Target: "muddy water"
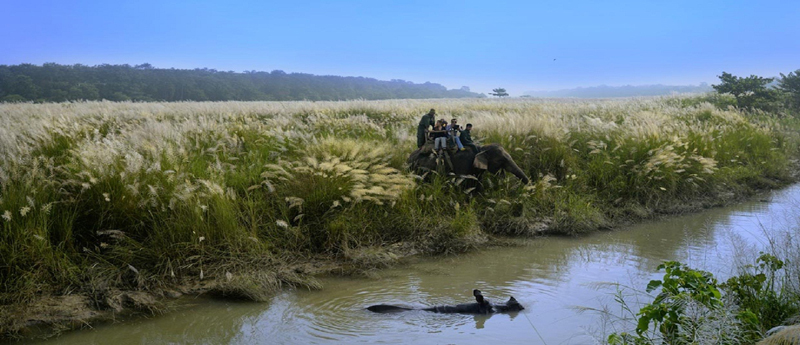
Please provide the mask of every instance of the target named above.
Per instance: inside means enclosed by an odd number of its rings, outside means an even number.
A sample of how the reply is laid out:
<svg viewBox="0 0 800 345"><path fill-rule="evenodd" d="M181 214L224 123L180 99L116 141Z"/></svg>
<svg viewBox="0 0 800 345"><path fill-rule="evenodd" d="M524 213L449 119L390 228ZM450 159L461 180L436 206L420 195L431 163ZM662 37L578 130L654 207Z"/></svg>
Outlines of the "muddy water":
<svg viewBox="0 0 800 345"><path fill-rule="evenodd" d="M790 215L800 207L800 184L732 207L709 210L696 214L636 225L610 232L601 232L578 238L539 238L522 247L492 249L466 255L424 260L404 267L379 272L380 279L354 278L325 278L322 291L290 291L277 296L269 304L191 300L187 306L164 316L116 323L89 330L70 333L44 343L63 344L151 344L156 343L231 344L334 344L345 343L486 344L497 342L508 344L592 344L602 334L600 316L593 312L578 312L579 307L600 308L613 305L613 288L602 287L604 282L615 282L643 288L650 279L660 279L655 267L666 260L678 260L724 277L730 275L737 260L750 260L753 256L744 247L760 248L766 245L765 238L771 231L800 226L800 219ZM470 302L472 288L480 288L489 301L501 302L514 295L527 309L518 314L485 316L446 315L417 311L389 314L374 314L363 308L380 302L418 307L437 304L452 304Z"/></svg>

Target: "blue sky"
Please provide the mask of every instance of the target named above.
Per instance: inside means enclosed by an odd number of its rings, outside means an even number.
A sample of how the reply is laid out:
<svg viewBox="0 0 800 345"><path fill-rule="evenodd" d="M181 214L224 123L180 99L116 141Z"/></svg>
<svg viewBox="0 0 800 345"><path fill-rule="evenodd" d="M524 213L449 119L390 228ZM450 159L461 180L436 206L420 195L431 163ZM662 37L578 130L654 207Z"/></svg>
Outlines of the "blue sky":
<svg viewBox="0 0 800 345"><path fill-rule="evenodd" d="M715 83L722 70L738 75L772 76L800 69L800 1L533 1L180 1L5 1L0 19L0 64L34 63L131 64L150 63L157 67L194 68L203 67L233 71L278 69L291 72L439 82L451 89L469 85L473 91L488 92L494 87L504 87L514 96L526 91L602 85L679 84Z"/></svg>

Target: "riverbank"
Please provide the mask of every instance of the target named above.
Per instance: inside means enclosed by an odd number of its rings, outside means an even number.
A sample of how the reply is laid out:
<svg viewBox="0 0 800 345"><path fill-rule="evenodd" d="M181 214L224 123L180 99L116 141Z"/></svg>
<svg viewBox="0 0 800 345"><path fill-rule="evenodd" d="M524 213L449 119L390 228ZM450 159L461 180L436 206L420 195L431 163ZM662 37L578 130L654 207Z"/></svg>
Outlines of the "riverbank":
<svg viewBox="0 0 800 345"><path fill-rule="evenodd" d="M340 275L372 276L376 270L396 266L415 256L434 254L418 251L412 243L399 243L386 247L357 248L344 257L323 257L287 262L275 262L258 265L259 269L238 272L234 275L230 271L210 273L210 278L203 280L189 278L179 283L161 289L137 290L106 290L101 296L87 294L43 295L30 302L5 309L4 321L9 339L46 338L71 330L86 328L96 324L139 317L145 317L171 312L181 299L208 296L214 298L256 301L267 301L276 293L285 288L319 289L323 287L315 277L321 275ZM614 228L639 222L703 211L710 208L734 205L768 189L754 189L745 194L725 193L668 209L652 210L636 218L617 219L616 223L598 224L597 230ZM484 240L472 244L476 247L480 245L484 249L519 245L518 237L506 237L502 235L488 235ZM559 234L541 221L540 235Z"/></svg>
<svg viewBox="0 0 800 345"><path fill-rule="evenodd" d="M315 287L313 275L322 272L358 272L387 266L408 255L456 253L487 246L503 236L573 235L630 222L722 204L793 181L791 162L797 151L795 121L722 109L678 97L619 101L461 100L432 101L241 103L102 103L2 105L2 190L3 234L0 240L2 290L1 333L8 337L33 324L76 325L59 311L50 321L21 314L53 296L85 305L96 313L80 322L116 315L127 310L151 313L166 309L159 304L179 294L211 293L260 301L284 285ZM422 110L433 106L444 118L457 117L476 126L472 136L502 144L533 182L529 186L502 176L484 176L485 193L476 197L465 193L458 177L436 176L431 183L419 183L402 165L413 144L413 126Z"/></svg>
<svg viewBox="0 0 800 345"><path fill-rule="evenodd" d="M321 275L316 279L325 287L321 290L291 289L278 292L265 303L187 296L175 301L177 305L163 316L132 318L94 325L92 329L66 333L49 341L31 341L32 345L64 345L122 343L133 339L150 343L304 343L335 344L365 342L370 343L439 343L482 344L488 339L501 339L510 343L526 343L539 337L528 321L534 325L547 344L599 344L611 332L634 332L636 321L625 317L615 300L617 288L630 288L623 295L632 308L649 300L643 290L651 279L663 279L664 271L656 268L663 262L673 260L710 272L721 282L738 273L733 268L753 262L760 251L780 253L760 246L768 244L767 238L784 239L784 232L797 232L799 219L792 215L800 199L800 185L794 185L758 195L733 205L619 227L611 231L598 231L579 236L544 236L531 239L512 238L507 246L485 248L457 255L413 256L392 267L369 271L368 275L344 276L337 273ZM366 306L385 303L416 307L468 303L473 288L479 288L492 302L503 301L512 295L527 308L521 314L484 316L431 314L427 313L376 314L363 310ZM788 266L785 272L794 277L797 270ZM601 310L611 314L605 319ZM797 257L780 255L787 260Z"/></svg>

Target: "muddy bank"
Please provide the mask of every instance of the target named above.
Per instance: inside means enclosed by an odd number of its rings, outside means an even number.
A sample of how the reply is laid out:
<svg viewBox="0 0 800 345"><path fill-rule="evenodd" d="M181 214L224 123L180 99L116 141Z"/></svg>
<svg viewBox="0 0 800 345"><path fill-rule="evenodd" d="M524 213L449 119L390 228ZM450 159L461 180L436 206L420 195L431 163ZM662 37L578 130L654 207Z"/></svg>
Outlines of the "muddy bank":
<svg viewBox="0 0 800 345"><path fill-rule="evenodd" d="M322 287L315 276L330 274L337 275L369 275L371 270L389 266L419 253L412 245L402 243L378 248L362 248L350 251L346 258L330 258L320 257L297 261L277 263L271 259L271 264L260 269L233 273L222 268L209 268L209 275L202 279L194 278L163 288L144 291L124 291L116 289L97 291L91 293L79 292L62 295L41 295L34 300L24 304L0 306L0 340L46 339L66 331L88 328L96 324L135 317L152 316L170 312L177 307L182 299L202 297L263 302L284 288L318 289Z"/></svg>

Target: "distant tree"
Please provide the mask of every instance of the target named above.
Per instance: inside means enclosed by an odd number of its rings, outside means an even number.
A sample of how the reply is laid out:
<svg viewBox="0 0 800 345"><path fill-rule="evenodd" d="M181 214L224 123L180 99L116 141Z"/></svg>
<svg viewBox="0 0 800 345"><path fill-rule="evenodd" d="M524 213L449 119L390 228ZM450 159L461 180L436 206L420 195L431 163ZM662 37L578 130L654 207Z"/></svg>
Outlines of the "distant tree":
<svg viewBox="0 0 800 345"><path fill-rule="evenodd" d="M717 85L711 85L718 93L728 93L734 96L739 108L756 107L760 104L775 98L775 91L767 88L766 85L772 82L775 78L765 78L754 75L744 78L735 76L724 71L720 77L721 83Z"/></svg>
<svg viewBox="0 0 800 345"><path fill-rule="evenodd" d="M491 95L502 98L502 97L507 96L509 95L504 88L495 88L497 89L493 89L493 93L490 93Z"/></svg>
<svg viewBox="0 0 800 345"><path fill-rule="evenodd" d="M96 87L92 85L83 83L73 86L69 89L67 98L71 100L95 100L99 99L99 93Z"/></svg>
<svg viewBox="0 0 800 345"><path fill-rule="evenodd" d="M779 82L778 88L788 94L789 102L793 108L800 109L800 69L785 75L781 73L781 78Z"/></svg>
<svg viewBox="0 0 800 345"><path fill-rule="evenodd" d="M25 75L17 75L11 89L12 91L10 93L19 95L29 100L35 100L39 93L38 89L34 83L32 77Z"/></svg>
<svg viewBox="0 0 800 345"><path fill-rule="evenodd" d="M0 102L12 103L16 103L25 102L26 100L25 98L19 95L13 94L5 96L0 100Z"/></svg>
<svg viewBox="0 0 800 345"><path fill-rule="evenodd" d="M129 101L130 99L131 98L121 92L115 92L109 96L108 99L108 100L115 101Z"/></svg>

